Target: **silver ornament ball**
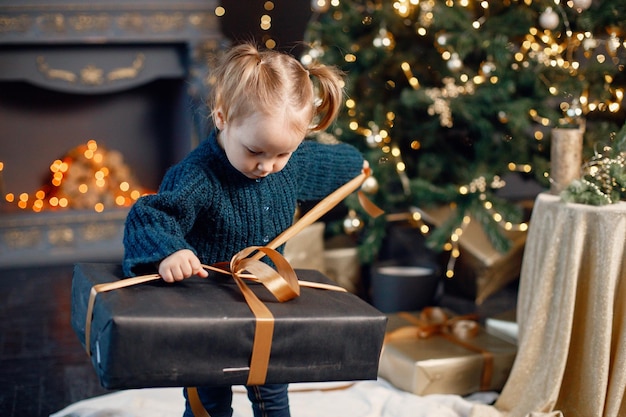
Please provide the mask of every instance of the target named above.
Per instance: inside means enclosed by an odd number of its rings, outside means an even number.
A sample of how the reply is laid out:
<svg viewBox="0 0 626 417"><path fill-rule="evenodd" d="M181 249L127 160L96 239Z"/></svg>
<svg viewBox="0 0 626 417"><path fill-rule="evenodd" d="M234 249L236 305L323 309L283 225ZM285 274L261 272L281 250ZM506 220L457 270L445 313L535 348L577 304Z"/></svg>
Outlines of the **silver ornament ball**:
<svg viewBox="0 0 626 417"><path fill-rule="evenodd" d="M549 7L540 15L539 20L540 25L545 29L552 30L556 29L558 27L560 20L558 14L550 7Z"/></svg>

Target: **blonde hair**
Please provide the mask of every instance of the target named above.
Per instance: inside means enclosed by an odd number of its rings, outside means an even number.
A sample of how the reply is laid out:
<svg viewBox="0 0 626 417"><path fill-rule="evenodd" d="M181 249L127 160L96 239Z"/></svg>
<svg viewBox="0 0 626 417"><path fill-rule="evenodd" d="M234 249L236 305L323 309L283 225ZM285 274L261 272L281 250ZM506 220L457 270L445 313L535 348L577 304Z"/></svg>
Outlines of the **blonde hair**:
<svg viewBox="0 0 626 417"><path fill-rule="evenodd" d="M292 128L310 131L321 131L326 129L338 115L343 99L343 74L336 68L317 63L313 63L306 68L293 56L273 50L260 50L248 42L231 48L210 75L213 82L209 103L215 123L215 110L220 109L226 122L234 123L257 112L270 116L284 113Z"/></svg>

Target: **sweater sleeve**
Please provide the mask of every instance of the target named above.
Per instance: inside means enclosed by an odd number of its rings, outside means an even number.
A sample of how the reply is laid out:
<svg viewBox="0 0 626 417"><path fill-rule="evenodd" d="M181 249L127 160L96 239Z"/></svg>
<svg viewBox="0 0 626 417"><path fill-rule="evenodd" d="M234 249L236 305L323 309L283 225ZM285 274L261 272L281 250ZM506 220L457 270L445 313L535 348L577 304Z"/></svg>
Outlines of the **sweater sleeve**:
<svg viewBox="0 0 626 417"><path fill-rule="evenodd" d="M318 200L323 198L358 175L362 171L364 159L361 153L354 147L345 143L333 144L323 144L315 141L305 140L298 150L298 162L301 166L303 178L298 191L298 199L302 201Z"/></svg>
<svg viewBox="0 0 626 417"><path fill-rule="evenodd" d="M133 276L139 271L144 271L149 266L153 266L169 255L181 249L187 249L194 250L184 238L192 227L199 211L208 204L209 186L205 173L198 166L181 164L170 169L165 176L158 193L141 197L131 208L126 220L124 232L124 256L123 265L124 273L128 276Z"/></svg>

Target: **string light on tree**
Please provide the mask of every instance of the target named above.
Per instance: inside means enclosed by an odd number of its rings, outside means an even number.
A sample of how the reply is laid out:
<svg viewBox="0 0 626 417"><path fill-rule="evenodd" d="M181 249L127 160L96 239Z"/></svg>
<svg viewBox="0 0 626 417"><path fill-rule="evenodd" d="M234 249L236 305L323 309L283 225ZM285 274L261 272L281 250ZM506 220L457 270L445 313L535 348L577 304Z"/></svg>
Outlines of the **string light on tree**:
<svg viewBox="0 0 626 417"><path fill-rule="evenodd" d="M413 207L429 204L450 205L458 227L440 233L429 233L429 240L443 238L454 259L458 234L465 216L479 222L496 248L507 250L496 230L524 230L525 225L514 210L494 197L493 179L513 171L547 185L549 141L544 140L551 127L588 116L590 112L622 115L624 52L625 23L614 14L615 3L583 0L549 0L493 2L474 0L448 0L392 1L342 0L331 3L327 13L320 13L309 26L308 38L312 49L323 62L338 65L346 71L346 87L349 99L334 131L340 140L356 144L369 159L378 182L377 202L389 212L402 213ZM590 22L606 22L607 28L590 28ZM487 218L497 227L488 227L482 223ZM480 187L483 177L485 192L473 191ZM366 245L374 240L364 237Z"/></svg>

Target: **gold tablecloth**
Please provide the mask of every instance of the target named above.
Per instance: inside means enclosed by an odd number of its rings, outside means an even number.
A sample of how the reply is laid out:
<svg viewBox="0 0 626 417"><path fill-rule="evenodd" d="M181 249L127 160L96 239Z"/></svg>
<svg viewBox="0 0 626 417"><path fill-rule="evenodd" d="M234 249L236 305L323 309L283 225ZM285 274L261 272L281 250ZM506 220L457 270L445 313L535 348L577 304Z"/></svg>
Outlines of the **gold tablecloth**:
<svg viewBox="0 0 626 417"><path fill-rule="evenodd" d="M519 349L513 368L500 396L494 406L477 406L471 415L478 417L505 416L626 417L626 262L625 254L626 232L626 203L598 207L585 205L564 203L556 196L545 193L537 197L533 210L521 270L517 311L519 327Z"/></svg>

